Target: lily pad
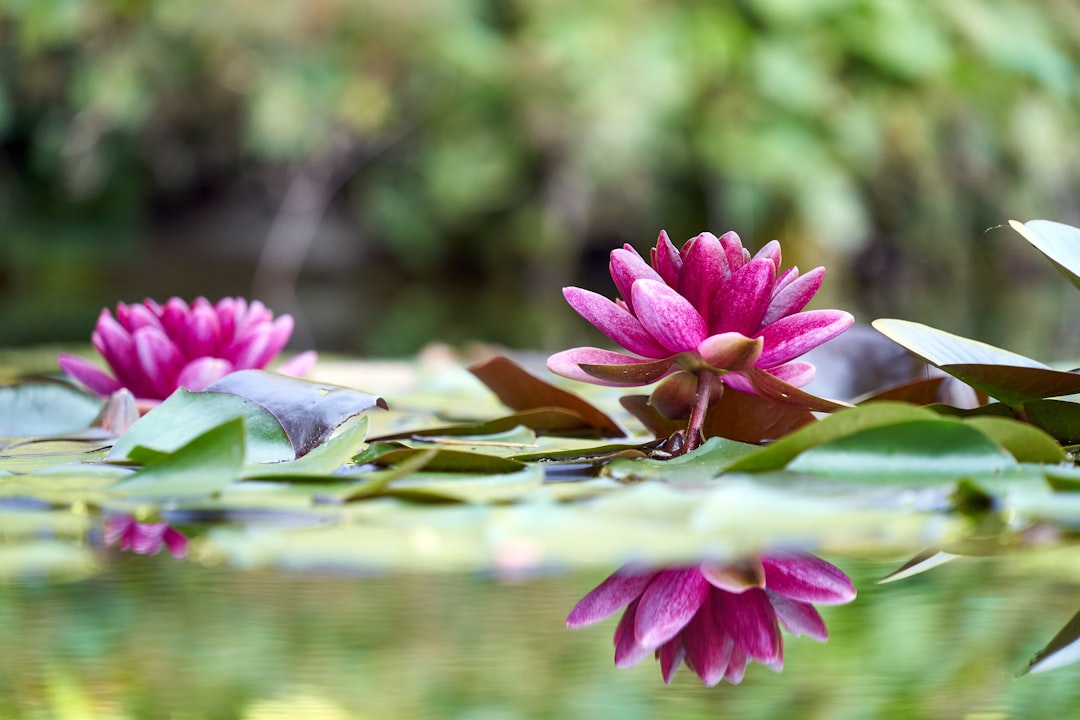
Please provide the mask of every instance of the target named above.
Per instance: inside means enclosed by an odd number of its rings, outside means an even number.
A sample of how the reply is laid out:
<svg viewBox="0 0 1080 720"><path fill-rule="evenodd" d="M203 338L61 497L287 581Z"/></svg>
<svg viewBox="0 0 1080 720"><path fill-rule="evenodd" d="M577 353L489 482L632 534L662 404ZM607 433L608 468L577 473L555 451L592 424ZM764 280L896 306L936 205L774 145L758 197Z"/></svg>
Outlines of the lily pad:
<svg viewBox="0 0 1080 720"><path fill-rule="evenodd" d="M295 458L303 456L327 439L344 420L376 407L387 410L386 402L381 398L349 388L323 383L317 383L261 370L245 370L228 374L208 387L207 393L227 393L251 400L267 410L279 423L284 430L294 451Z"/></svg>
<svg viewBox="0 0 1080 720"><path fill-rule="evenodd" d="M0 438L56 435L80 430L89 426L102 407L102 401L60 381L39 380L0 387Z"/></svg>
<svg viewBox="0 0 1080 720"><path fill-rule="evenodd" d="M1080 229L1066 224L1045 220L1032 220L1022 223L1010 219L1009 225L1050 260L1053 265L1076 287L1080 290Z"/></svg>

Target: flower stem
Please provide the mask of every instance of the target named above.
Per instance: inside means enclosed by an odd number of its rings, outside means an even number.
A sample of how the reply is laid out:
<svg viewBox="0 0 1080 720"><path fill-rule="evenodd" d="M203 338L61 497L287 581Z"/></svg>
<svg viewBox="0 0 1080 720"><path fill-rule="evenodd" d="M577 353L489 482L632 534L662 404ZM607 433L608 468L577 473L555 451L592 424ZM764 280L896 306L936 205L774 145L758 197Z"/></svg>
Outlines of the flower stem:
<svg viewBox="0 0 1080 720"><path fill-rule="evenodd" d="M711 389L713 385L712 373L705 371L700 371L695 374L697 378L697 387L694 406L688 423L683 453L689 452L697 448L703 440L702 430L706 414L710 404Z"/></svg>

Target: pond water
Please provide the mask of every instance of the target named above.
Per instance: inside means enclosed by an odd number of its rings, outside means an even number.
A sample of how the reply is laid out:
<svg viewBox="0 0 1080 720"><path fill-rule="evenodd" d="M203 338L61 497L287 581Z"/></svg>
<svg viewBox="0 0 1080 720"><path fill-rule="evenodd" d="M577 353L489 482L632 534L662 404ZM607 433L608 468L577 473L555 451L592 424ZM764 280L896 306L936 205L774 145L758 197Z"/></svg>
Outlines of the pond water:
<svg viewBox="0 0 1080 720"><path fill-rule="evenodd" d="M860 594L850 605L820 608L831 634L827 644L785 636L786 666L779 674L753 663L741 685L707 688L684 666L667 687L651 657L632 669L618 670L611 661L615 618L577 631L563 626L568 609L606 575L601 572L505 581L482 575L440 574L357 575L236 569L169 557L113 553L100 573L78 580L6 579L0 595L0 718L459 718L475 720L502 718L950 718L1069 717L1080 702L1076 666L1016 677L1080 606L1080 564L1073 550L1059 549L981 559L963 558L901 582L875 584L899 563L828 557L850 574Z"/></svg>

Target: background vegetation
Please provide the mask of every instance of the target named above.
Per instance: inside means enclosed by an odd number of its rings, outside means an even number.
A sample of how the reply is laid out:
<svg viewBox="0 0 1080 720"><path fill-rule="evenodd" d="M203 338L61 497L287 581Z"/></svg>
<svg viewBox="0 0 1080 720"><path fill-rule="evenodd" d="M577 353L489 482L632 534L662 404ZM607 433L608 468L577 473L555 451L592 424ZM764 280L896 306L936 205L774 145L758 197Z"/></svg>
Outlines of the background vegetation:
<svg viewBox="0 0 1080 720"><path fill-rule="evenodd" d="M0 0L0 345L85 340L99 307L144 296L254 294L301 320L295 344L367 354L410 354L430 340L489 340L514 346L551 348L589 338L590 328L562 303L560 286L581 283L610 293L605 254L618 243L647 247L663 226L679 241L704 229L739 231L751 246L781 238L790 263L831 268L820 303L852 309L860 320L897 315L1049 358L1080 354L1075 315L1064 304L1071 291L1010 229L992 229L1008 219L1043 217L1077 224L1080 7L1068 0L931 1L771 0L664 2L657 0L498 0L146 2L142 0Z"/></svg>

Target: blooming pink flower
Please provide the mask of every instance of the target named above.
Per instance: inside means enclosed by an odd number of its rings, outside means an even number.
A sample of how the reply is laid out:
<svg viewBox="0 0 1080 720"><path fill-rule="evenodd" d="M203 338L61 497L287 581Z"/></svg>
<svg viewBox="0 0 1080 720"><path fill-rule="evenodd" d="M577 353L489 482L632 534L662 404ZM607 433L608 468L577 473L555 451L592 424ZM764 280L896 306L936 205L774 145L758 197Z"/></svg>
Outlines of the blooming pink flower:
<svg viewBox="0 0 1080 720"><path fill-rule="evenodd" d="M292 334L293 322L291 315L282 315L275 320L272 312L259 301L248 303L245 299L226 297L214 304L200 296L190 305L174 296L162 306L149 298L140 304L117 304L115 319L107 308L101 311L92 338L92 344L112 369L114 377L84 359L63 353L57 357L60 368L103 397L125 387L141 400L162 400L180 387L199 392L228 373L238 370L264 367L277 356ZM278 369L285 374L302 375L314 364L317 355L310 351L297 356Z"/></svg>
<svg viewBox="0 0 1080 720"><path fill-rule="evenodd" d="M836 567L810 554L770 555L736 564L708 564L651 571L620 569L582 599L568 615L567 626L574 628L597 622L626 607L614 635L616 666L631 667L652 652L660 661L663 678L668 684L682 660L710 687L725 679L738 685L752 659L778 672L783 667L783 647L780 626L794 634L808 636L822 642L828 638L825 624L812 603L839 604L851 601L857 594L848 577Z"/></svg>
<svg viewBox="0 0 1080 720"><path fill-rule="evenodd" d="M621 299L612 301L594 292L572 286L562 290L570 306L632 355L590 347L572 348L549 357L548 366L553 372L570 378L603 385L622 386L646 385L678 371L711 371L736 390L755 392L746 374L756 367L798 387L813 379L814 366L793 359L844 331L854 322L851 314L837 310L802 311L821 285L825 270L820 266L801 276L794 266L780 274L781 248L774 239L751 258L737 234L731 231L718 238L707 231L690 240L679 252L663 230L651 252L651 266L629 245L611 252L610 271Z"/></svg>
<svg viewBox="0 0 1080 720"><path fill-rule="evenodd" d="M138 554L157 554L164 545L174 557L182 557L186 554L188 540L184 535L164 522L154 523L145 523L139 522L129 515L111 517L106 522L105 541L108 546L119 542L120 550L130 550Z"/></svg>

